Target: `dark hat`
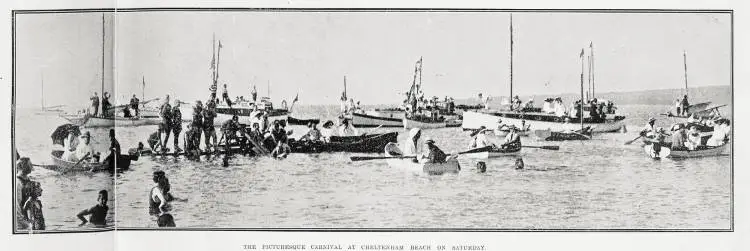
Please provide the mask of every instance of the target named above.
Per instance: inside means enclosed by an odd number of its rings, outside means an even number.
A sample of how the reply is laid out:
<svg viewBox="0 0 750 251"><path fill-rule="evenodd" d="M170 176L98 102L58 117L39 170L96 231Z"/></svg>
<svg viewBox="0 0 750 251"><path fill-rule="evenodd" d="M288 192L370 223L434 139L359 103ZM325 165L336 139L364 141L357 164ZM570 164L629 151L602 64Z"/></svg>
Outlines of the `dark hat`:
<svg viewBox="0 0 750 251"><path fill-rule="evenodd" d="M435 143L435 141L433 139L429 138L425 141L425 144L431 145Z"/></svg>
<svg viewBox="0 0 750 251"><path fill-rule="evenodd" d="M330 120L326 121L323 125L324 128L328 128L334 125L334 122Z"/></svg>

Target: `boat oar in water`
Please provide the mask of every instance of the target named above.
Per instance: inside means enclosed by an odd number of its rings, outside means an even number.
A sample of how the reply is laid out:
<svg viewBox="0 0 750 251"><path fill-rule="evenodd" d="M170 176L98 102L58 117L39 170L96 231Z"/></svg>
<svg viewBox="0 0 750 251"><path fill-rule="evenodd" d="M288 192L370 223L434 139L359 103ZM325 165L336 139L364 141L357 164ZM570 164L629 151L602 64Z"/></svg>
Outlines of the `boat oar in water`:
<svg viewBox="0 0 750 251"><path fill-rule="evenodd" d="M414 158L418 156L416 156L410 155L412 156L352 156L350 157L351 161L361 161L370 160L389 159L399 159Z"/></svg>
<svg viewBox="0 0 750 251"><path fill-rule="evenodd" d="M78 165L79 165L85 160L89 158L90 153L86 153L83 158L82 158L77 162L70 168L65 171L68 171L75 169ZM94 170L89 170L92 171Z"/></svg>
<svg viewBox="0 0 750 251"><path fill-rule="evenodd" d="M639 135L639 136L635 138L632 140L625 142L625 145L629 145L631 144L642 137L644 135Z"/></svg>
<svg viewBox="0 0 750 251"><path fill-rule="evenodd" d="M558 150L561 148L558 146L532 146L522 145L522 147L529 148L535 148L549 150Z"/></svg>

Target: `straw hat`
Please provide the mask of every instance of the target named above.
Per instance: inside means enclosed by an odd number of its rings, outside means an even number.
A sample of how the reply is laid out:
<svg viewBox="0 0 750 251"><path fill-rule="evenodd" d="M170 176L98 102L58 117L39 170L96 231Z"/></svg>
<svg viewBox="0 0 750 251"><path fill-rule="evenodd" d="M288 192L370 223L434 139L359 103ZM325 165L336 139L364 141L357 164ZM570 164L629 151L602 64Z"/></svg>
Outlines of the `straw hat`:
<svg viewBox="0 0 750 251"><path fill-rule="evenodd" d="M485 131L486 131L486 127L484 126L480 126L477 130L473 131L470 136L473 137Z"/></svg>

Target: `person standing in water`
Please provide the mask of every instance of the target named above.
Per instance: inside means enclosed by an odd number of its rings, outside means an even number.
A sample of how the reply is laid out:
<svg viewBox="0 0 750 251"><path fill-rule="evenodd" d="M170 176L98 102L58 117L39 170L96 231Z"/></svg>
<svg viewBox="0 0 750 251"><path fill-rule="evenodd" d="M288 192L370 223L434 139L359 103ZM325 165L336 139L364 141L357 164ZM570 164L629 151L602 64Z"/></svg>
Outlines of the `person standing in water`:
<svg viewBox="0 0 750 251"><path fill-rule="evenodd" d="M169 102L169 96L167 95L165 102L161 107L160 112L161 118L162 116L162 121L160 125L160 132L164 134L163 142L161 142L162 148L162 152L167 152L167 148L166 148L168 141L170 135L172 131L171 127L172 123L172 108Z"/></svg>
<svg viewBox="0 0 750 251"><path fill-rule="evenodd" d="M46 228L45 222L42 209L42 204L39 198L42 194L42 189L40 183L36 181L30 181L29 185L30 187L30 193L28 198L25 202L23 206L24 217L30 224L32 230L45 230Z"/></svg>
<svg viewBox="0 0 750 251"><path fill-rule="evenodd" d="M168 202L175 200L169 192L171 188L169 181L163 171L155 171L153 174L153 180L156 185L151 189L149 197L150 214L155 215L160 215L166 213L169 209Z"/></svg>
<svg viewBox="0 0 750 251"><path fill-rule="evenodd" d="M82 222L80 226L90 223L96 226L107 226L106 218L109 208L107 204L108 200L108 194L107 190L99 190L97 200L98 203L91 208L85 209L78 213L77 216ZM88 221L84 216L90 215Z"/></svg>
<svg viewBox="0 0 750 251"><path fill-rule="evenodd" d="M109 132L109 136L111 143L109 148L110 152L110 153L105 159L104 163L108 163L109 170L113 170L114 171L116 167L116 160L120 158L121 150L121 149L120 145L118 141L115 137L115 130L110 128Z"/></svg>
<svg viewBox="0 0 750 251"><path fill-rule="evenodd" d="M177 99L175 99L173 108L172 109L172 114L170 127L171 127L174 138L173 142L174 146L174 152L177 153L182 151L183 150L179 148L179 134L181 133L182 127L182 116L180 108L180 101Z"/></svg>
<svg viewBox="0 0 750 251"><path fill-rule="evenodd" d="M206 104L206 109L203 110L203 114L202 119L203 119L201 129L202 127L206 147L206 151L211 151L208 149L213 149L213 151L216 151L217 139L216 131L214 125L214 120L217 116L216 111L216 103L210 100Z"/></svg>

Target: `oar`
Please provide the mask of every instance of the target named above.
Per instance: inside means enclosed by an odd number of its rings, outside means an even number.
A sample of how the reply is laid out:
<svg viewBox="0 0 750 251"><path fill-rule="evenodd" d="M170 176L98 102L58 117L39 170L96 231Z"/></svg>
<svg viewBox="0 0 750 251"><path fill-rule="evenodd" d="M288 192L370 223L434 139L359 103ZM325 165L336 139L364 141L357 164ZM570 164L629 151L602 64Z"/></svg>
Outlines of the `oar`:
<svg viewBox="0 0 750 251"><path fill-rule="evenodd" d="M632 140L625 142L625 145L629 145L631 144L642 137L644 135L639 135L639 136L635 138Z"/></svg>
<svg viewBox="0 0 750 251"><path fill-rule="evenodd" d="M369 160L388 159L399 159L414 158L417 156L352 156L350 157L351 161L362 161Z"/></svg>
<svg viewBox="0 0 750 251"><path fill-rule="evenodd" d="M532 146L522 145L522 147L529 148L535 148L549 150L558 150L561 148L558 146L551 146L553 145L547 146Z"/></svg>
<svg viewBox="0 0 750 251"><path fill-rule="evenodd" d="M77 162L70 168L65 171L68 171L72 170L74 169L85 160L89 157L90 153L86 153L83 158L82 158Z"/></svg>

